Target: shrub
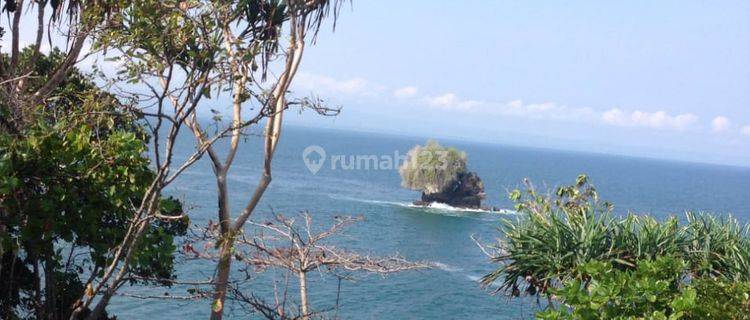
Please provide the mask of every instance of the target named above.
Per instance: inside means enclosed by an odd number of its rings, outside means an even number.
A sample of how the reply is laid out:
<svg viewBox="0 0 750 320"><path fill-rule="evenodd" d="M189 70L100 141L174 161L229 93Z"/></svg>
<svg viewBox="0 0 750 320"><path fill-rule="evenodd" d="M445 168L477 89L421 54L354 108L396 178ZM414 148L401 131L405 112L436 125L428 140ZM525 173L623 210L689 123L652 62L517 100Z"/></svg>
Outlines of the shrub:
<svg viewBox="0 0 750 320"><path fill-rule="evenodd" d="M745 281L741 282L735 282L719 281L704 278L704 279L695 280L693 286L697 292L699 304L692 309L691 314L695 319L750 319L750 283Z"/></svg>
<svg viewBox="0 0 750 320"><path fill-rule="evenodd" d="M524 292L533 295L543 294L567 281L576 278L575 270L592 261L604 262L619 270L633 270L640 261L650 261L663 256L672 256L686 262L686 272L692 277L712 277L723 280L750 281L750 242L748 238L748 227L740 225L733 217L721 218L702 213L687 213L687 224L681 225L675 216L661 222L649 216L629 215L623 218L614 218L611 213L613 206L600 200L595 188L590 184L586 176L580 175L574 185L557 188L554 195L540 194L529 183L525 191L514 190L510 194L511 199L516 202L518 217L514 220L503 220L500 230L503 236L498 252L493 261L500 264L499 268L483 277L482 284L486 286L501 280L498 290L516 296Z"/></svg>
<svg viewBox="0 0 750 320"><path fill-rule="evenodd" d="M747 283L729 283L724 280L702 278L691 280L685 277L689 265L680 259L672 256L662 256L651 260L640 260L634 269L618 270L611 263L598 261L590 262L577 269L578 276L566 281L563 288L551 290L556 294L562 305L558 309L551 308L537 314L537 318L546 319L746 319L750 314L750 304L747 299L750 288Z"/></svg>
<svg viewBox="0 0 750 320"><path fill-rule="evenodd" d="M701 276L711 276L724 278L737 281L750 281L750 240L748 236L748 225L742 225L735 219L731 217L717 217L706 214L687 213L688 224L682 229L685 245L684 249L685 259L690 262L692 273Z"/></svg>
<svg viewBox="0 0 750 320"><path fill-rule="evenodd" d="M513 190L510 198L516 202L516 209L521 217L514 221L506 219L502 221L501 231L505 237L501 242L500 254L492 260L502 264L499 269L483 277L482 284L488 285L503 277L499 291L505 290L516 296L523 290L532 295L544 293L557 282L569 278L572 271L578 266L594 260L606 261L615 256L611 238L612 219L610 215L611 207L608 203L599 203L595 188L589 184L585 176L581 176L573 186L559 188L554 197L538 193L529 183L526 191Z"/></svg>

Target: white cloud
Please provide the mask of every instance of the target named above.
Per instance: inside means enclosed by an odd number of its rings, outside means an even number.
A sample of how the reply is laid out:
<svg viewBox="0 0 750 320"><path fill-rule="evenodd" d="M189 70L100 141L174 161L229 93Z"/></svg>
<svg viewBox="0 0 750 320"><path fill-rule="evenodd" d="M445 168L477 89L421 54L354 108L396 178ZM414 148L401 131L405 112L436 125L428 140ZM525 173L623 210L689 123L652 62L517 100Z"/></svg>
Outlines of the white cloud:
<svg viewBox="0 0 750 320"><path fill-rule="evenodd" d="M604 123L619 126L625 126L648 127L658 129L671 129L682 130L686 128L697 121L698 117L690 113L681 114L672 116L664 111L649 112L637 110L628 112L618 108L614 108L602 113L601 119Z"/></svg>
<svg viewBox="0 0 750 320"><path fill-rule="evenodd" d="M474 100L466 100L459 98L456 94L452 93L446 93L441 95L435 96L429 96L425 98L426 103L430 106L434 107L438 107L448 109L471 109L480 105L481 105L481 102Z"/></svg>
<svg viewBox="0 0 750 320"><path fill-rule="evenodd" d="M641 127L666 130L686 130L698 122L699 117L692 113L671 114L662 110L652 112L640 110L626 110L618 108L614 108L604 111L599 111L586 107L572 107L554 102L532 103L525 103L520 99L507 102L501 102L478 100L461 97L453 92L446 92L441 94L424 96L420 99L424 105L449 110L469 111L487 116L498 115L513 116L532 119L572 121L604 124L627 127ZM416 97L419 91L416 86L408 86L392 89L360 77L345 79L336 79L331 77L306 73L300 73L295 80L294 90L315 92L325 95L339 95L369 99L386 97L388 90L392 96L401 99ZM713 132L725 132L733 127L730 120L724 116L716 116L710 123L710 127ZM744 135L750 136L750 125L746 125L739 131Z"/></svg>
<svg viewBox="0 0 750 320"><path fill-rule="evenodd" d="M418 92L418 88L413 86L407 86L394 90L393 95L398 98L408 98L413 96Z"/></svg>
<svg viewBox="0 0 750 320"><path fill-rule="evenodd" d="M299 73L294 80L295 90L308 91L325 94L340 94L356 96L373 96L384 90L384 87L370 82L364 78L358 77L341 80L325 76L306 73Z"/></svg>
<svg viewBox="0 0 750 320"><path fill-rule="evenodd" d="M711 127L714 132L722 132L726 131L729 127L730 126L730 122L728 118L723 116L716 116L711 122Z"/></svg>
<svg viewBox="0 0 750 320"><path fill-rule="evenodd" d="M558 104L554 102L535 103L529 104L524 104L522 100L514 100L499 106L499 111L504 114L539 119L579 119L577 120L589 119L594 113L592 109L583 107L576 108Z"/></svg>

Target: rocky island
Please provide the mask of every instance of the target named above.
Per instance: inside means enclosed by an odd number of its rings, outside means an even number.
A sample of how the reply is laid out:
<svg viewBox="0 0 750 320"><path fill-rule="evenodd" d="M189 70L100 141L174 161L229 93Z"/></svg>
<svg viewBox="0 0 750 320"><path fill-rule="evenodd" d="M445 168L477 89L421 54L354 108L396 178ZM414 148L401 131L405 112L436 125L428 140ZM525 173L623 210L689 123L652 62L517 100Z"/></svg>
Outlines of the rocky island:
<svg viewBox="0 0 750 320"><path fill-rule="evenodd" d="M426 206L432 203L440 203L459 208L478 209L483 209L481 202L485 195L483 183L476 173L467 171L467 157L466 153L450 147L444 147L434 141L428 141L425 146L417 145L408 152L406 162L398 169L402 179L402 186L408 189L422 191L421 198L413 204Z"/></svg>

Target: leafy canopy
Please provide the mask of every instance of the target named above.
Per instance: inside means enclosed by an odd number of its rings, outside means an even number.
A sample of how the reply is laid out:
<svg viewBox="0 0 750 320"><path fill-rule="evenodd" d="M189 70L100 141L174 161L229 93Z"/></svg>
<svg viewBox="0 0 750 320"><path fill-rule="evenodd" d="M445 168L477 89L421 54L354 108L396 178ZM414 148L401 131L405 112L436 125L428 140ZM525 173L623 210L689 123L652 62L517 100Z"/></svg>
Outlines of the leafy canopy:
<svg viewBox="0 0 750 320"><path fill-rule="evenodd" d="M75 300L83 294L88 276L99 276L117 244L121 242L138 204L155 175L149 168L149 159L145 157L147 137L139 122L112 96L99 90L85 75L76 71L70 74L43 106L34 109L19 133L0 131L0 255L2 259L0 274L3 284L0 294L0 318L11 319L30 313L40 318L55 314L67 317ZM133 282L154 278L169 279L173 277L174 238L186 232L187 221L182 219L149 223L147 234L137 247L129 273ZM35 66L41 74L63 60L62 54L55 50L48 56L41 56ZM171 198L162 198L158 204L163 215L174 216L182 213L181 203ZM40 303L45 306L42 314L37 314ZM44 301L37 300L45 295L50 296ZM44 286L33 286L40 281Z"/></svg>

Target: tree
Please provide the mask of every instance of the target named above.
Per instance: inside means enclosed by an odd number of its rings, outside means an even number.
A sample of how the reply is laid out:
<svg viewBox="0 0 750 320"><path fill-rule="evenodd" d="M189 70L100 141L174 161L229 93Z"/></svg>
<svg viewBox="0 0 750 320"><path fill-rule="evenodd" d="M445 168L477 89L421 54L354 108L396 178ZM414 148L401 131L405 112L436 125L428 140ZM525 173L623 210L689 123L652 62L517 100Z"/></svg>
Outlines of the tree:
<svg viewBox="0 0 750 320"><path fill-rule="evenodd" d="M90 39L95 29L107 23L109 18L119 9L118 1L86 1L6 0L0 12L7 13L10 30L10 50L2 52L0 60L0 97L3 102L0 108L0 127L9 132L20 132L26 124L34 122L35 106L40 106L59 86L82 58L82 54L86 41ZM46 69L42 74L36 72L37 61L42 55L42 44L45 39L49 40L51 46L64 43L66 50L58 53L63 58L50 69ZM21 29L23 16L36 21L36 31L32 39L22 39ZM8 39L8 33L0 27L0 38ZM33 44L22 52L21 44L25 42ZM22 55L26 55L26 62L22 62ZM47 16L50 20L45 29ZM31 21L25 21L25 24L31 25ZM48 16L46 10L51 10ZM29 85L33 81L35 85Z"/></svg>
<svg viewBox="0 0 750 320"><path fill-rule="evenodd" d="M107 89L130 111L142 117L150 138L148 150L153 161L150 165L154 172L139 200L132 203L134 214L124 227L125 233L117 243L110 243L102 270L82 284L87 290L80 297L70 318L79 318L94 304L86 318L95 319L101 316L113 295L127 280L137 262L139 250L148 237L151 225L170 218L161 212L162 191L206 153L213 163L219 192L219 218L223 233L223 255L217 267L216 294L212 317L220 318L231 266L231 250L234 235L241 229L254 210L271 180L271 163L281 130L283 112L291 106L309 107L322 114L336 114L338 110L325 107L317 97L296 99L287 98L288 90L299 65L306 42L314 38L323 21L332 13L337 16L340 1L262 0L221 1L215 0L119 1L6 1L4 9L11 14L11 51L1 60L2 91L1 126L9 133L19 133L26 126L35 122L33 109L50 103L50 95L84 56L103 54L119 63L121 72L107 79ZM234 220L228 208L229 198L226 178L246 127L260 124L264 119L265 123L264 167L256 190L243 211ZM31 62L39 58L44 37L68 44L62 63L40 75L18 67L21 19L36 4L37 30L33 42ZM221 104L228 95L232 112L232 123L211 135L203 129L195 111L206 100ZM177 162L174 158L174 140L185 127L196 136L196 149L184 162ZM211 145L223 138L231 139L230 150L222 160ZM44 28L45 11L48 3L52 9L52 28ZM272 61L278 61L278 77L268 76ZM44 79L43 83L32 89L28 86L32 79ZM288 46L281 45L285 33L289 36ZM248 111L255 111L254 116L244 116Z"/></svg>
<svg viewBox="0 0 750 320"><path fill-rule="evenodd" d="M306 42L314 38L323 21L332 13L335 17L340 7L340 1L309 0L175 1L154 2L135 2L123 9L124 14L105 29L94 48L111 48L109 55L120 62L124 70L115 81L143 84L147 91L124 88L121 94L136 99L142 113L151 119L158 179L154 187L159 190L176 179L181 173L207 153L215 175L218 194L218 219L221 232L221 253L217 265L214 300L212 304L212 318L221 319L231 270L232 250L237 236L255 209L272 179L271 165L281 132L284 112L291 106L310 108L324 115L336 114L338 110L324 107L321 100L314 97L297 99L286 97L301 61ZM234 215L231 211L227 175L235 159L241 139L248 128L260 124L265 121L263 156L264 165L254 192L242 210ZM196 113L197 108L208 101L220 105L227 105L231 112L231 123L211 134L203 128ZM182 165L170 170L173 142L182 125L188 128L196 138L196 150ZM120 277L111 278L99 304L105 303L117 287ZM223 137L229 139L229 150L222 156L212 144ZM159 129L165 123L171 126L165 143L160 140ZM270 65L278 66L277 77L269 76ZM141 237L141 233L133 233L133 240ZM290 41L283 46L284 34ZM216 112L217 121L222 115ZM125 249L133 244L124 244Z"/></svg>
<svg viewBox="0 0 750 320"><path fill-rule="evenodd" d="M0 53L0 126L9 155L39 154L38 143L43 142L59 148L61 153L77 157L38 159L40 165L48 164L53 166L64 160L81 166L71 168L83 169L90 164L84 175L109 175L114 174L94 159L78 159L88 155L81 150L119 149L125 155L133 156L133 150L146 141L140 133L135 140L126 135L119 145L99 138L114 139L122 135L114 131L98 131L112 123L120 123L123 116L133 109L129 103L119 104L110 95L99 110L93 110L76 104L82 90L93 87L92 81L86 84L87 88L76 87L66 88L68 80L78 78L76 66L87 57L97 54L102 47L94 48L88 46L104 29L117 25L130 1L85 1L7 0L1 10L8 16L9 33L0 27L0 38L9 39L10 47ZM136 191L137 197L127 198L133 215L121 220L120 230L126 230L122 236L118 235L98 244L95 265L99 268L78 285L70 284L65 294L80 295L78 299L69 298L76 307L69 317L75 319L86 313L91 320L101 317L111 296L138 268L141 250L157 237L151 237L152 227L176 218L164 214L161 192L168 183L168 173L159 161L153 174L141 175L143 163L129 159L135 167L126 169L127 175L134 174L129 184L138 189L145 183L146 189ZM27 157L5 158L12 171L19 167L34 168ZM36 292L47 289L47 303L54 303L52 288L55 282L36 285ZM43 40L48 40L49 47L62 46L66 49L55 51L50 59L44 59ZM19 186L29 187L19 182L28 177L5 180L8 192ZM113 185L112 193L122 192L120 200L125 200L128 192L136 192ZM20 29L35 25L35 31L28 40ZM15 231L2 224L0 231L8 236ZM42 186L26 191L41 193L51 191ZM24 215L19 211L11 212L4 210L5 217ZM100 300L90 313L88 308L94 299ZM94 130L90 129L91 121L103 125ZM177 131L173 130L166 141L173 141ZM69 149L73 138L80 149ZM21 43L33 43L29 48L21 50ZM123 130L134 134L144 128ZM45 310L36 302L37 314ZM124 121L138 127L135 119ZM157 135L152 135L151 143L160 140ZM64 311L51 317L69 313L66 306ZM51 310L62 305L56 302L57 306L45 306ZM82 115L92 118L81 122ZM75 199L76 193L72 193L68 200ZM96 224L86 224L79 227L92 227ZM73 289L77 287L87 288L85 291ZM72 230L57 230L72 234ZM85 199L79 199L79 203L86 203ZM101 216L110 214L102 210ZM68 99L75 104L65 104ZM64 189L57 194L64 195ZM30 171L17 174L35 173ZM56 267L50 262L49 268ZM103 295L98 295L107 287ZM172 209L179 210L174 204ZM15 260L10 259L11 266Z"/></svg>
<svg viewBox="0 0 750 320"><path fill-rule="evenodd" d="M125 237L128 224L136 216L134 204L140 202L154 175L148 166L150 160L144 156L148 137L136 118L115 97L98 89L88 77L71 68L48 95L41 107L25 104L22 118L13 118L13 130L0 130L0 279L0 317L7 319L26 317L53 319L68 319L80 302L77 297L90 294L92 282L110 262L110 250ZM164 219L148 222L144 229L144 238L134 250L132 267L124 274L131 283L165 283L149 279L173 279L174 238L185 234L187 223L179 202L171 198L160 198L157 211ZM15 67L40 76L27 78L24 89L36 93L65 61L67 55L55 49L49 55L40 54L33 48L26 48L20 53ZM95 318L107 318L105 312ZM81 312L90 313L86 307Z"/></svg>
<svg viewBox="0 0 750 320"><path fill-rule="evenodd" d="M440 146L436 141L431 140L424 146L417 145L407 153L407 161L403 163L399 169L399 172L402 178L402 186L409 189L423 191L426 193L437 193L442 191L458 178L459 174L467 172L467 157L465 153L453 148Z"/></svg>
<svg viewBox="0 0 750 320"><path fill-rule="evenodd" d="M288 218L280 214L275 216L274 220L262 222L249 222L258 231L249 237L243 233L236 237L235 257L244 266L244 270L254 273L268 269L280 269L289 273L298 280L299 311L286 310L286 301L276 301L272 305L252 293L248 294L238 283L229 287L234 299L249 306L269 319L307 319L318 313L310 304L308 297L309 288L307 280L308 273L315 272L334 274L340 270L373 273L383 275L411 270L430 268L430 264L410 262L397 255L382 257L364 255L337 247L330 242L347 227L363 219L362 217L338 216L334 218L334 223L328 228L317 231L313 226L312 216L305 211L297 218ZM219 226L211 225L205 231L200 241L214 241L221 238ZM286 292L281 293L275 292L275 297L286 296ZM205 258L207 254L194 251Z"/></svg>

